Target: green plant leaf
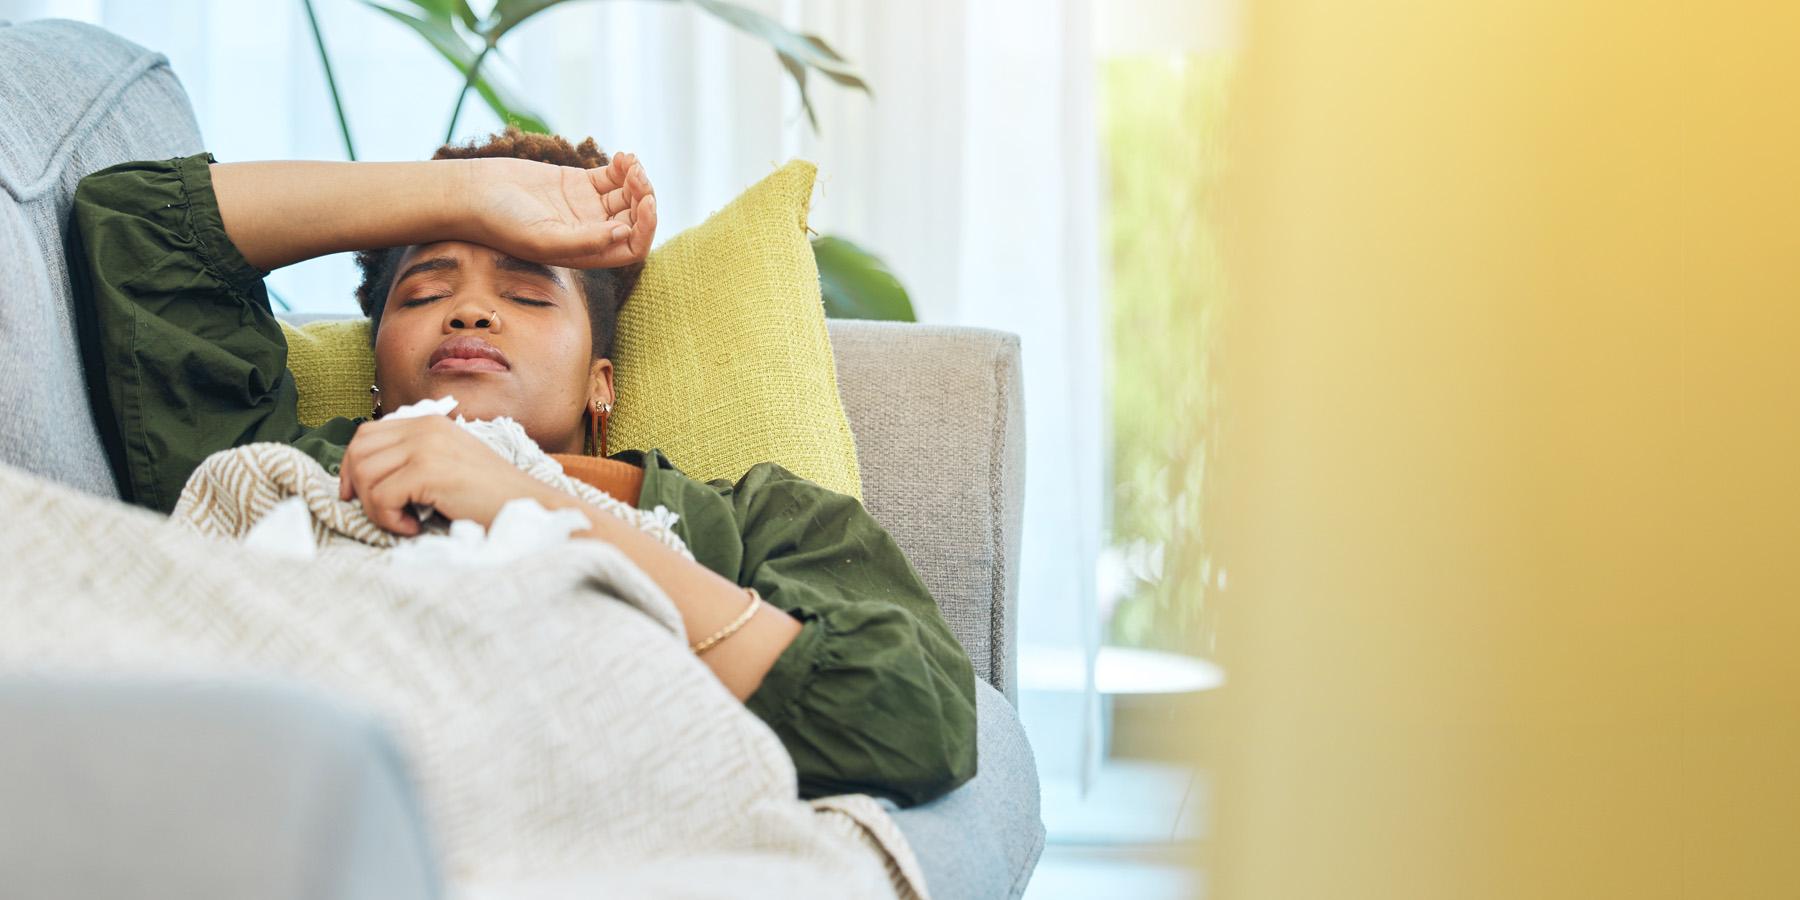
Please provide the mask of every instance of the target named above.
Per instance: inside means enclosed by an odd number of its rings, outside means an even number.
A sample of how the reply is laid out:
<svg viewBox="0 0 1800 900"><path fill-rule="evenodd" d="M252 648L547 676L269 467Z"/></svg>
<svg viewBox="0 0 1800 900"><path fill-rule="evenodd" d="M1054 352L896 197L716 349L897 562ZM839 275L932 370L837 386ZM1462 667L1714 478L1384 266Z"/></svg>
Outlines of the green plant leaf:
<svg viewBox="0 0 1800 900"><path fill-rule="evenodd" d="M818 131L817 116L809 93L806 74L809 69L817 71L837 84L861 90L872 97L872 92L853 66L818 36L793 32L774 20L754 10L721 0L688 0L693 4L736 28L769 44L797 87L803 107L814 132Z"/></svg>
<svg viewBox="0 0 1800 900"><path fill-rule="evenodd" d="M448 18L450 10L450 0L392 0L395 4L415 10L424 18L431 19Z"/></svg>
<svg viewBox="0 0 1800 900"><path fill-rule="evenodd" d="M533 15L560 4L567 0L498 0L489 18L481 23L476 29L490 44L496 44L503 35Z"/></svg>
<svg viewBox="0 0 1800 900"><path fill-rule="evenodd" d="M471 33L478 33L479 19L477 15L469 5L467 0L446 0L451 3L458 18Z"/></svg>
<svg viewBox="0 0 1800 900"><path fill-rule="evenodd" d="M844 319L868 319L911 322L917 319L907 291L882 260L848 240L830 236L819 236L812 241L821 283L821 292L828 317Z"/></svg>
<svg viewBox="0 0 1800 900"><path fill-rule="evenodd" d="M816 133L819 129L815 110L811 102L806 83L807 77L807 70L803 63L788 54L777 51L777 55L783 66L790 74L798 87L800 99L810 125Z"/></svg>
<svg viewBox="0 0 1800 900"><path fill-rule="evenodd" d="M857 75L820 67L820 71L840 85L859 89L872 98L872 89ZM848 61L830 47L819 36L811 34L802 34L799 36L823 55L843 65L847 69L851 67Z"/></svg>
<svg viewBox="0 0 1800 900"><path fill-rule="evenodd" d="M393 2L405 3L418 10L424 18L432 21L449 22L453 19L460 22L472 34L478 33L479 18L466 0L393 0Z"/></svg>
<svg viewBox="0 0 1800 900"><path fill-rule="evenodd" d="M386 14L409 27L423 38L466 78L482 50L457 31L451 3L435 3L430 0L410 0L425 15L417 15L371 0L362 0L365 4ZM502 121L517 124L523 131L550 133L548 125L509 89L486 75L474 78L471 85Z"/></svg>
<svg viewBox="0 0 1800 900"><path fill-rule="evenodd" d="M820 38L791 31L776 21L754 10L721 0L688 0L697 6L735 27L764 41L777 51L793 57L841 84L867 91L867 87L858 73Z"/></svg>
<svg viewBox="0 0 1800 900"><path fill-rule="evenodd" d="M330 56L325 43L312 0L302 0L302 7L305 12L333 105L333 109L345 147L346 155L349 161L356 161L357 157L346 112L343 105Z"/></svg>

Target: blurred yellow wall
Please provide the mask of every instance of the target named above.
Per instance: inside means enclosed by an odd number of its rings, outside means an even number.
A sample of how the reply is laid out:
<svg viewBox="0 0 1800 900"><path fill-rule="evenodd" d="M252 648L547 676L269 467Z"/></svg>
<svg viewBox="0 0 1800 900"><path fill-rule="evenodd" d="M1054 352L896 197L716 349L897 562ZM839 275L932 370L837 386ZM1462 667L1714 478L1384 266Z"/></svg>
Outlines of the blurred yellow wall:
<svg viewBox="0 0 1800 900"><path fill-rule="evenodd" d="M1230 578L1219 613L1218 648L1231 677L1218 718L1197 723L1221 782L1215 836L1204 859L1213 898L1800 897L1800 3L1266 1L1250 3L1234 153L1226 403L1209 528Z"/></svg>

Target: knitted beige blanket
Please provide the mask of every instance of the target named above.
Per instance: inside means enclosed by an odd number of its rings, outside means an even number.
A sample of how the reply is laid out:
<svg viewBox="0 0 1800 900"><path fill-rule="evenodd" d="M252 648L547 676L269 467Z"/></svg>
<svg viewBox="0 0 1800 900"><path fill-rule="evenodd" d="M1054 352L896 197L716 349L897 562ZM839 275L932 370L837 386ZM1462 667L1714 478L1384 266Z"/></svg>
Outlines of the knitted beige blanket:
<svg viewBox="0 0 1800 900"><path fill-rule="evenodd" d="M925 897L924 878L902 834L883 808L864 794L798 801L795 770L775 734L727 691L689 649L674 605L635 565L608 544L577 540L503 568L463 569L394 565L356 506L336 501L336 479L293 448L270 443L217 454L190 482L175 520L89 496L0 465L0 536L20 563L0 569L0 670L298 677L360 701L388 722L408 755L451 884L464 896L801 897ZM275 505L290 496L305 497L326 552L307 562L261 553L234 542Z"/></svg>

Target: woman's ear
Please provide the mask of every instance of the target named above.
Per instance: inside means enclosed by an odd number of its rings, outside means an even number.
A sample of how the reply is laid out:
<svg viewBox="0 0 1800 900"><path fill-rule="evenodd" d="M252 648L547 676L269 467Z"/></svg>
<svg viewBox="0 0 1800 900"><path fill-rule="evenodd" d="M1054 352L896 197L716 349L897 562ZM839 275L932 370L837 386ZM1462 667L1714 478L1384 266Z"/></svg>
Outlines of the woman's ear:
<svg viewBox="0 0 1800 900"><path fill-rule="evenodd" d="M613 368L611 360L604 357L594 360L590 369L590 387L587 406L592 407L597 402L609 405L615 402L613 378Z"/></svg>

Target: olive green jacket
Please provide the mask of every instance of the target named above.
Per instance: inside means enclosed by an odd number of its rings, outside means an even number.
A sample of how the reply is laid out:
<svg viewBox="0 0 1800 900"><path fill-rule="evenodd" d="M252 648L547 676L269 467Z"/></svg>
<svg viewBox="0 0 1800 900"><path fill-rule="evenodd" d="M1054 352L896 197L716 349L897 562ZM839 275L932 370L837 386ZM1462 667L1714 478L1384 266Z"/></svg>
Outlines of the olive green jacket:
<svg viewBox="0 0 1800 900"><path fill-rule="evenodd" d="M804 480L773 463L758 464L737 480L701 483L682 474L659 450L613 454L645 469L640 507L664 506L681 516L676 528L700 564L761 595L802 622L802 629L745 704L777 734L795 763L802 798L856 792L888 797L904 807L928 801L967 781L976 771L974 669L917 574L891 538L855 499ZM184 158L123 163L89 175L78 184L67 242L78 328L94 411L121 493L129 501L164 512L172 509L190 473L209 454L247 443L269 441L296 445L334 472L361 419L337 418L311 429L300 424L284 336L269 305L263 276L229 240L212 189L209 152Z"/></svg>

